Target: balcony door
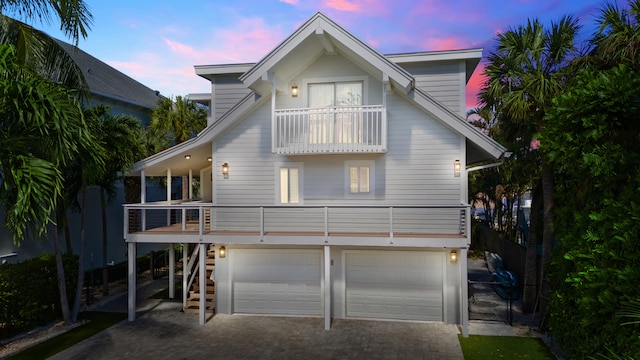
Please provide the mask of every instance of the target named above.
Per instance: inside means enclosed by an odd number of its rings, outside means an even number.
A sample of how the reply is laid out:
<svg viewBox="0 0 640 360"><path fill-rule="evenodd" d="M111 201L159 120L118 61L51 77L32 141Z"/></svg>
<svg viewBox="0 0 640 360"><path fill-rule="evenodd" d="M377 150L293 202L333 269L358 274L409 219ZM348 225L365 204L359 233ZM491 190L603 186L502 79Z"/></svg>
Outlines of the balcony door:
<svg viewBox="0 0 640 360"><path fill-rule="evenodd" d="M362 143L363 125L362 112L358 111L363 102L363 82L359 81L352 82L316 83L309 84L308 94L310 112L309 125L309 144L351 144Z"/></svg>

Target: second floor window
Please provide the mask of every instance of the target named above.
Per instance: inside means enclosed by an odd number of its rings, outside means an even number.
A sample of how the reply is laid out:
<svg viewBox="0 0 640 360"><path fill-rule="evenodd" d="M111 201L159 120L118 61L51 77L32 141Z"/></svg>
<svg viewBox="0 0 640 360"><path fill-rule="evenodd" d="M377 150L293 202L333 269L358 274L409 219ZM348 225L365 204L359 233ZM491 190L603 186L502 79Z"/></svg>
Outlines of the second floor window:
<svg viewBox="0 0 640 360"><path fill-rule="evenodd" d="M309 144L350 144L362 142L363 127L362 114L356 110L363 104L363 84L360 80L355 82L315 83L309 84L308 94L309 106L312 110L309 120Z"/></svg>
<svg viewBox="0 0 640 360"><path fill-rule="evenodd" d="M280 167L279 171L280 177L280 204L297 204L300 202L299 183L299 167Z"/></svg>

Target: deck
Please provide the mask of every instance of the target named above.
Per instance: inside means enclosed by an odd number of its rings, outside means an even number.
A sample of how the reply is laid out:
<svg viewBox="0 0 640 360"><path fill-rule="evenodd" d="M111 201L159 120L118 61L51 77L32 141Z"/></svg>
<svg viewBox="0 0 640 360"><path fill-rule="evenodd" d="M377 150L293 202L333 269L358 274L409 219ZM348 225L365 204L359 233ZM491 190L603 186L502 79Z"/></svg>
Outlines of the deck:
<svg viewBox="0 0 640 360"><path fill-rule="evenodd" d="M324 245L329 244L379 246L393 245L442 247L467 245L469 232L466 220L469 208L462 206L361 206L357 207L341 206L304 206L292 207L270 206L219 206L195 203L170 204L148 204L125 205L125 240L132 242L163 243L168 242L194 242L258 244Z"/></svg>

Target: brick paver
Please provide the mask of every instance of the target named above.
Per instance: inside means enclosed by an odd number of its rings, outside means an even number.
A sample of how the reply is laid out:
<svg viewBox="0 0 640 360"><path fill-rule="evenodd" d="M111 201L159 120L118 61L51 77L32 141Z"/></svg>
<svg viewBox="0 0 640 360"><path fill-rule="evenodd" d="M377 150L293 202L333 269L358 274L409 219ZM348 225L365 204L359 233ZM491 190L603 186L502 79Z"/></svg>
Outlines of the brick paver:
<svg viewBox="0 0 640 360"><path fill-rule="evenodd" d="M457 337L457 326L435 322L408 322L335 319L329 332L324 330L324 319L318 318L229 315L219 314L212 318L204 325L199 325L197 314L187 314L180 312L181 303L157 300L146 300L135 322L124 321L98 334L75 345L50 359L147 359L151 360L172 359L341 359L464 359Z"/></svg>

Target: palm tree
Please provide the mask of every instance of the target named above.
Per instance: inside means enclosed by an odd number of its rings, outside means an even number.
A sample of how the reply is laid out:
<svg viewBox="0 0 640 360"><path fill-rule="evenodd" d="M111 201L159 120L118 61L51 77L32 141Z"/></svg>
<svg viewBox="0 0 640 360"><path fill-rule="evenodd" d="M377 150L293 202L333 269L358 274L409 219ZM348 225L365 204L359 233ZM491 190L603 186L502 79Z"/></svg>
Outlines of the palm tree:
<svg viewBox="0 0 640 360"><path fill-rule="evenodd" d="M68 0L64 1L48 0L34 0L8 1L0 0L0 43L14 44L19 64L26 69L45 78L60 82L73 89L85 89L85 81L81 71L76 65L66 51L59 45L57 41L46 34L20 21L50 23L55 16L60 23L60 28L65 35L73 40L74 44L77 45L80 37L85 38L93 20L84 0Z"/></svg>
<svg viewBox="0 0 640 360"><path fill-rule="evenodd" d="M55 224L55 209L65 190L63 179L63 168L70 165L73 159L94 147L89 129L85 121L81 106L75 92L49 80L40 77L25 69L18 63L13 45L0 44L0 183L2 187L0 194L0 203L6 210L6 228L13 233L14 242L18 244L30 233L37 237L44 235L48 224ZM53 232L53 241L56 252L57 274L64 320L70 322L62 258L56 230Z"/></svg>
<svg viewBox="0 0 640 360"><path fill-rule="evenodd" d="M563 70L576 51L575 38L580 27L575 17L565 16L558 22L552 22L550 28L545 28L539 20L529 20L527 24L509 30L502 34L498 34L498 45L496 50L489 55L489 63L484 72L487 78L480 94L482 105L492 107L502 114L498 117L520 126L526 131L517 136L529 144L534 143L537 132L544 132L545 126L544 118L546 113L551 106L553 97L561 92L565 85L566 79L563 75ZM544 265L550 258L554 236L553 223L553 170L545 160L544 153L540 153L539 167L543 198L543 265L541 272L544 280ZM535 284L536 271L526 271L524 300L525 306L535 303L535 290L528 284ZM528 250L526 267L530 270L534 266L536 253ZM526 151L538 151L529 145Z"/></svg>
<svg viewBox="0 0 640 360"><path fill-rule="evenodd" d="M81 71L56 41L45 34L16 19L49 23L54 16L59 20L61 30L77 44L80 37L86 37L92 18L83 0L24 0L8 1L0 0L0 182L3 191L0 195L0 204L6 209L6 228L13 233L14 242L19 243L30 231L36 236L45 235L47 224L55 223L56 206L63 193L64 186L61 167L69 165L73 158L83 154L80 150L93 149L95 145L85 122L78 96L85 96L87 91ZM64 322L68 323L76 319L69 312L63 264L56 230L52 238L56 255L57 277ZM79 274L83 274L81 253L80 269ZM82 281L77 284L81 292ZM81 300L78 293L76 304Z"/></svg>
<svg viewBox="0 0 640 360"><path fill-rule="evenodd" d="M163 98L153 110L151 123L147 132L147 147L151 155L168 147L185 141L194 136L206 126L207 113L204 109L200 107L194 102L180 96L176 96L175 102L170 98ZM185 199L188 195L188 188L183 186L183 191L182 198ZM181 180L184 185L189 180L184 175Z"/></svg>
<svg viewBox="0 0 640 360"><path fill-rule="evenodd" d="M102 254L103 270L103 295L108 294L107 245L107 227L106 203L116 198L116 183L122 180L122 175L132 166L134 162L144 157L145 152L143 139L144 131L140 121L135 117L128 115L111 115L109 107L99 105L92 110L98 120L96 134L106 151L105 166L105 171L97 180L97 184L100 188L100 196L102 227L102 244L103 250Z"/></svg>
<svg viewBox="0 0 640 360"><path fill-rule="evenodd" d="M616 3L609 3L605 4L596 20L599 26L591 41L594 47L587 59L603 68L607 69L620 64L625 64L635 71L640 71L640 0L629 0L629 10L621 8Z"/></svg>
<svg viewBox="0 0 640 360"><path fill-rule="evenodd" d="M174 145L185 141L192 137L200 131L206 126L206 111L202 108L198 107L196 103L177 95L175 102L170 98L163 98L153 111L150 127L150 131L164 134L170 145Z"/></svg>

